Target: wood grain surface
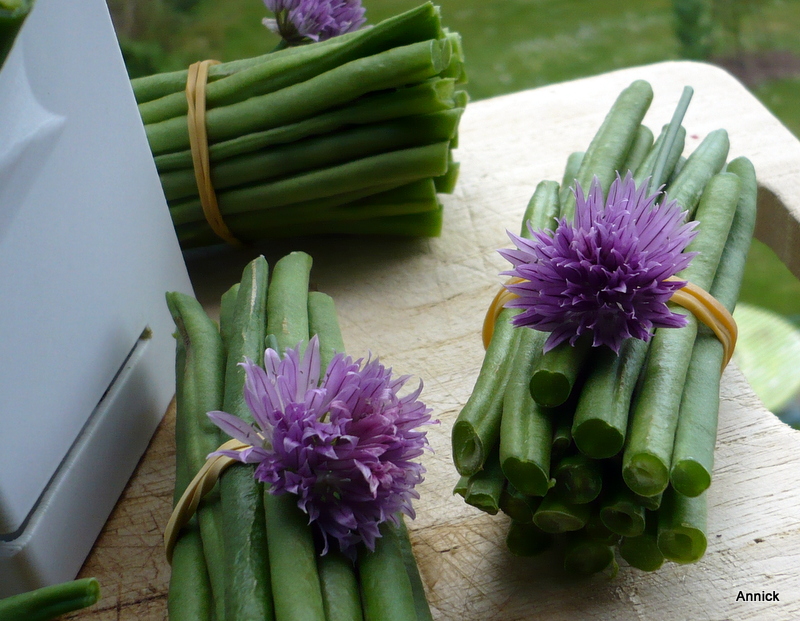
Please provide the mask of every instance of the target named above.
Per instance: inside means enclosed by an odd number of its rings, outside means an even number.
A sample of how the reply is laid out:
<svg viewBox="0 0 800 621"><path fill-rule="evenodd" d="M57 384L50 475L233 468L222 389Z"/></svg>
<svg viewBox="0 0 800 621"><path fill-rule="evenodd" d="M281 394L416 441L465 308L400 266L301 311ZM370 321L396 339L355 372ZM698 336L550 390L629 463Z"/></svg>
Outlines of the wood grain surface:
<svg viewBox="0 0 800 621"><path fill-rule="evenodd" d="M655 130L668 121L684 85L694 86L695 96L685 120L688 153L713 129L724 126L731 135L731 158L745 154L755 163L760 185L758 233L800 277L800 143L731 76L705 64L659 63L470 104L462 120L457 158L463 164L456 194L445 198L445 226L441 238L426 240L358 239L300 239L259 248L272 263L288 251L302 249L314 256L313 285L335 297L349 354L376 354L397 371L424 379L423 397L441 423L428 432L434 452L423 457L428 473L417 506L418 519L410 524L412 540L436 619L465 621L558 620L787 620L800 617L800 494L796 483L800 469L800 436L764 409L733 364L724 374L714 481L709 492L709 546L705 558L693 565L670 564L648 575L623 564L617 577L577 580L564 575L553 555L530 560L513 558L503 547L507 519L484 515L450 494L457 477L450 458L450 427L472 389L483 355L479 334L484 311L499 285L503 262L495 249L508 246L505 229L517 230L525 205L540 179L560 179L569 152L584 150L619 91L637 78L648 79L656 96L645 123ZM87 621L165 619L169 568L164 559L161 534L171 508L174 415L169 411L80 574L99 578L104 592L98 606L69 618ZM254 252L222 249L187 256L198 299L215 315L220 294L235 281ZM737 602L738 592L779 592L779 602Z"/></svg>

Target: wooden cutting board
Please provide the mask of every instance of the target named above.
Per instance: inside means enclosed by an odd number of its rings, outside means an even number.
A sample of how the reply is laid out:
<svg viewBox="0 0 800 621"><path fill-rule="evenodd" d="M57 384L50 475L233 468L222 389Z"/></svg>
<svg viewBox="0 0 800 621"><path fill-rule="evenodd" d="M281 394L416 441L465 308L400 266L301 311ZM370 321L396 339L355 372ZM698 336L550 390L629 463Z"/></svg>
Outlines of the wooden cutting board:
<svg viewBox="0 0 800 621"><path fill-rule="evenodd" d="M751 619L783 621L800 616L800 588L796 576L800 560L800 436L765 410L733 364L724 374L714 483L709 492L709 546L705 558L695 565L667 565L648 575L623 564L616 579L599 576L579 581L563 574L552 555L530 560L514 558L503 548L507 518L481 514L450 493L457 477L450 458L450 427L470 393L483 357L479 333L485 309L499 285L503 262L495 250L510 245L504 231L518 229L525 205L540 179L560 180L568 153L585 148L620 90L640 77L654 85L655 100L645 122L656 131L668 120L685 84L696 90L686 121L688 154L713 129L725 127L731 136L731 158L745 154L754 162L761 187L757 235L800 277L800 143L734 79L717 68L695 63L674 62L630 69L470 104L462 120L457 156L463 165L456 194L445 198L445 226L441 238L426 240L358 239L292 240L261 248L271 263L290 250L305 250L314 257L313 284L335 298L349 354L377 354L398 373L415 375L425 381L423 396L441 423L428 432L434 452L423 457L428 470L411 535L435 618L462 621L595 619L614 620ZM161 535L171 507L174 415L169 411L80 574L99 578L104 592L97 606L71 617L84 621L165 619L169 568L163 556ZM254 251L222 250L188 256L188 264L199 299L215 314L220 294L235 281ZM737 602L739 592L778 592L777 602Z"/></svg>

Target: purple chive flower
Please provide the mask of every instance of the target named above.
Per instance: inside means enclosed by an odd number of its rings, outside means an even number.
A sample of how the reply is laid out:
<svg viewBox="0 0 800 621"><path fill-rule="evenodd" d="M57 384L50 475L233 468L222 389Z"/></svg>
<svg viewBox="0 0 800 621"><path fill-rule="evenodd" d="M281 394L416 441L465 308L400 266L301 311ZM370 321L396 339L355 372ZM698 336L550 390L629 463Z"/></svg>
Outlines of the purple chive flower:
<svg viewBox="0 0 800 621"><path fill-rule="evenodd" d="M647 195L647 181L637 188L630 172L622 179L618 176L611 186L606 201L597 178L592 181L587 197L577 184L575 223L571 224L561 219L554 231L530 231L534 237L530 240L508 233L517 248L499 251L514 267L505 274L525 279L523 283L507 285L508 290L520 296L505 305L523 310L513 318L514 325L552 332L545 345L546 351L567 340L573 345L581 334L590 333L593 337L593 346L607 345L617 353L623 340L632 337L649 341L653 327L684 327L687 318L669 310L666 304L673 292L687 283L679 281L664 281L688 266L696 252L683 252L695 235L695 222L684 223L686 212L682 212L676 201L669 201L665 195L661 204L655 204L659 194Z"/></svg>
<svg viewBox="0 0 800 621"><path fill-rule="evenodd" d="M266 7L275 14L275 19L264 18L263 24L278 34L291 46L311 41L321 41L359 29L365 22L365 10L361 4L361 0L264 0Z"/></svg>
<svg viewBox="0 0 800 621"><path fill-rule="evenodd" d="M266 349L263 368L248 360L242 363L246 376L244 396L257 424L253 426L226 412L210 412L209 416L225 433L253 447L240 452L222 451L218 452L247 463L256 463L255 478L268 484L273 494L293 493L298 496L298 505L320 529L324 544L323 555L327 552L330 538L337 540L341 550L352 555L356 544L362 542L372 551L379 535L378 525L386 520L396 523L398 511L414 518L411 499L420 497L413 487L423 480L424 466L414 461L428 445L425 432L417 428L430 422L430 411L418 398L423 386L402 397L397 394L409 376L396 377L376 359L355 361L345 354L336 354L321 378L319 342L314 336L302 356L299 347L287 350L283 358L273 349Z"/></svg>

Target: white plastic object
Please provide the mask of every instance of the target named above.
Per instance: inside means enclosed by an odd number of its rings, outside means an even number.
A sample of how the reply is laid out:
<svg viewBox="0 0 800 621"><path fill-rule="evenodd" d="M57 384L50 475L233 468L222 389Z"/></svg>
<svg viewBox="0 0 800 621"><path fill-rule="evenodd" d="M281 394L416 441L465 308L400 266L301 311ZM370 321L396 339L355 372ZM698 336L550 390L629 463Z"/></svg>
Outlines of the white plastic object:
<svg viewBox="0 0 800 621"><path fill-rule="evenodd" d="M37 0L0 73L0 597L74 578L143 452L174 393L174 327L163 298L167 290L192 290L105 2L101 0Z"/></svg>

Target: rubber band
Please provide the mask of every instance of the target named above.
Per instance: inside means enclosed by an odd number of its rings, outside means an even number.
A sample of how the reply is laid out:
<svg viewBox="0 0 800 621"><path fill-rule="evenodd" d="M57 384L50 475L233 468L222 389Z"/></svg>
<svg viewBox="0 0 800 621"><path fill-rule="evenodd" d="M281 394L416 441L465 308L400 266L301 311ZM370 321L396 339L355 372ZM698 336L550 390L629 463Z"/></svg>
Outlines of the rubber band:
<svg viewBox="0 0 800 621"><path fill-rule="evenodd" d="M201 500L214 486L223 472L233 463L242 463L233 458L222 455L215 455L208 459L189 484L175 506L167 524L164 535L166 558L171 565L174 548L180 531L189 521L196 511ZM246 444L234 439L227 442L220 446L218 450L231 450L240 451L251 447Z"/></svg>
<svg viewBox="0 0 800 621"><path fill-rule="evenodd" d="M726 367L732 357L738 336L738 330L735 320L729 311L708 292L691 282L687 282L682 288L674 292L670 301L687 309L701 322L711 329L723 346L723 359L721 371ZM482 336L484 348L488 348L493 334L495 322L506 303L518 296L504 287L496 294L488 309L483 323ZM525 282L522 278L513 278L506 282L507 285ZM676 277L671 277L665 280L681 280Z"/></svg>
<svg viewBox="0 0 800 621"><path fill-rule="evenodd" d="M233 234L223 220L211 179L210 163L206 119L206 89L209 66L220 63L215 60L205 60L194 63L189 67L186 86L186 93L188 108L187 117L190 146L195 177L202 209L207 222L215 234L226 242L234 246L243 245Z"/></svg>
<svg viewBox="0 0 800 621"><path fill-rule="evenodd" d="M484 349L488 349L494 330L494 326L497 318L507 302L519 296L510 291L504 286L498 292L492 301L484 319L482 331L482 337ZM524 279L517 277L507 280L506 285L522 283Z"/></svg>

